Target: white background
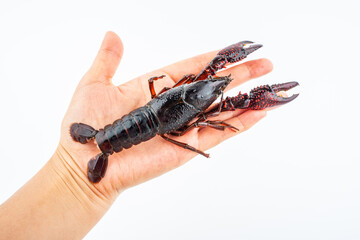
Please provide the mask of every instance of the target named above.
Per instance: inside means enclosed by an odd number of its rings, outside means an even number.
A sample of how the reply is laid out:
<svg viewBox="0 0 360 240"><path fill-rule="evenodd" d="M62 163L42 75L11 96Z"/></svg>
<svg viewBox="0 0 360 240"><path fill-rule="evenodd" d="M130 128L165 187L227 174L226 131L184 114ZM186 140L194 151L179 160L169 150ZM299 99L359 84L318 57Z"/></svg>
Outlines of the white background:
<svg viewBox="0 0 360 240"><path fill-rule="evenodd" d="M266 57L274 62L274 71L268 75L245 84L240 90L247 91L260 84L298 81L302 85L292 92L300 92L300 96L292 103L270 112L266 118L250 130L210 150L211 158L197 157L185 165L158 178L129 190L120 196L102 220L90 232L85 239L354 239L360 239L360 198L359 107L360 7L359 1L222 1L60 1L56 4L49 1L0 1L0 102L1 110L0 127L0 202L4 201L36 173L52 155L58 143L60 124L76 85L92 62L106 30L113 30L124 40L125 54L113 82L120 84L140 75L185 58L224 47L241 40L251 40L265 45L248 59Z"/></svg>

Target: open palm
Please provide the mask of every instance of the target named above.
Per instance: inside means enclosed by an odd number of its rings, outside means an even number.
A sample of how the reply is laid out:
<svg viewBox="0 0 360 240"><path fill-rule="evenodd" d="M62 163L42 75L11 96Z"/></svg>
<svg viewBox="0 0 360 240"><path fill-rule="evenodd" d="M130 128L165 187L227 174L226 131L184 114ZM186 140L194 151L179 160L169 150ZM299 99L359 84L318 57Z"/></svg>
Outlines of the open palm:
<svg viewBox="0 0 360 240"><path fill-rule="evenodd" d="M70 125L75 122L85 123L97 129L101 128L135 109L144 105L151 99L148 84L148 79L153 76L166 75L163 79L155 82L155 87L158 91L165 86L170 87L185 74L197 73L216 55L216 51L205 54L173 64L145 75L136 78L120 86L113 85L111 81L122 56L123 48L120 38L114 32L107 32L101 47L93 65L80 82L75 92L68 110L62 123L61 138L58 150L59 154L70 157L62 158L69 164L76 164L81 170L85 182L88 161L100 152L95 143L81 144L72 140L69 133ZM98 191L106 195L115 195L122 190L160 175L183 164L196 155L195 153L172 144L158 136L150 140L110 156L108 169L105 176L100 183L94 185ZM238 110L233 112L223 113L215 119L222 119L236 127L241 131L235 133L230 130L220 131L210 128L194 129L181 137L176 137L176 140L187 143L194 147L204 151L212 147L228 138L246 130L266 115L266 111L248 111ZM264 75L272 70L272 63L264 58L247 62L224 71L220 75L228 75L230 71L234 80L227 89L228 90L250 79Z"/></svg>

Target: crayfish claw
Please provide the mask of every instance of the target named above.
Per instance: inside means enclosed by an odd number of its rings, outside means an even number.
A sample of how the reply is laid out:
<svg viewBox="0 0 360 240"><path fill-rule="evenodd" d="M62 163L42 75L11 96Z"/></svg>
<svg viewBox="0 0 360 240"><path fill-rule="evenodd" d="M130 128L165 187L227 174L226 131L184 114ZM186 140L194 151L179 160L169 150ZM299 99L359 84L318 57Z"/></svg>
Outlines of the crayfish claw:
<svg viewBox="0 0 360 240"><path fill-rule="evenodd" d="M295 94L289 97L283 97L280 92L289 90L299 85L297 82L287 82L289 83L276 84L271 86L267 85L255 88L256 89L251 90L250 95L250 103L248 108L254 110L261 110L266 108L273 107L281 105L288 103L292 101L299 96L299 94Z"/></svg>
<svg viewBox="0 0 360 240"><path fill-rule="evenodd" d="M253 41L247 41L242 41L231 45L219 51L209 64L207 64L203 70L195 77L194 81L204 80L210 76L215 75L217 71L225 68L226 64L239 62L253 52L262 47L262 44L256 44L244 47L249 44L253 44Z"/></svg>
<svg viewBox="0 0 360 240"><path fill-rule="evenodd" d="M262 44L255 44L253 45L252 45L246 48L244 48L246 52L246 56L250 54L263 46Z"/></svg>
<svg viewBox="0 0 360 240"><path fill-rule="evenodd" d="M253 44L254 42L246 40L239 42L239 44L243 44L244 47L246 44Z"/></svg>
<svg viewBox="0 0 360 240"><path fill-rule="evenodd" d="M277 92L282 91L286 91L291 89L299 85L299 83L294 81L293 82L289 82L280 84L277 84L271 85L271 87L273 90L273 91Z"/></svg>
<svg viewBox="0 0 360 240"><path fill-rule="evenodd" d="M234 63L239 61L245 58L250 54L263 46L264 45L258 44L256 44L245 47L248 44L253 44L253 42L251 41L242 41L237 43L236 43L229 46L225 48L218 52L217 56L223 56L226 60L226 62L230 63Z"/></svg>

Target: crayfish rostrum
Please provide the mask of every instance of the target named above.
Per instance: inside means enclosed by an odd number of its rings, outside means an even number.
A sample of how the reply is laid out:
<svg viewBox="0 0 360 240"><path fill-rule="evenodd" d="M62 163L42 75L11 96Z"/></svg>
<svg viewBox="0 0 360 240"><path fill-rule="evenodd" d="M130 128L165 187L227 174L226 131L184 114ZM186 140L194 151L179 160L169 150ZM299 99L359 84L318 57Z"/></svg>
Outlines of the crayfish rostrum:
<svg viewBox="0 0 360 240"><path fill-rule="evenodd" d="M186 75L182 78L171 88L165 88L157 95L154 89L154 81L161 79L164 75L150 78L148 82L152 99L144 106L136 109L100 130L96 130L92 127L83 123L73 123L70 128L70 133L74 141L85 143L95 139L101 152L88 162L88 177L91 182L99 182L105 175L108 163L108 157L115 152L119 152L159 135L166 140L181 147L209 157L209 155L189 145L170 138L171 135L179 136L196 127L210 127L220 130L230 129L238 130L224 121L208 120L208 117L213 117L225 111L232 111L236 109L246 109L259 110L284 104L289 102L296 98L298 94L287 97L283 97L277 94L281 91L285 91L297 86L298 82L290 82L281 84L261 86L251 90L249 94L241 94L223 99L223 92L232 80L231 76L218 77L214 74L227 64L240 61L262 46L249 41L243 41L227 47L218 52L214 59L197 75L193 74ZM220 102L214 106L210 107L219 96L221 96Z"/></svg>

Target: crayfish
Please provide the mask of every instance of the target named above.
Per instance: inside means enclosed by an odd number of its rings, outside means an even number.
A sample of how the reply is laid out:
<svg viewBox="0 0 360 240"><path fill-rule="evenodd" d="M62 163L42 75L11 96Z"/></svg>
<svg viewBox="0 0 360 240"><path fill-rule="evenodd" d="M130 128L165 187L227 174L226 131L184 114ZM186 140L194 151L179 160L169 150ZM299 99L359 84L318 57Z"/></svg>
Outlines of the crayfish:
<svg viewBox="0 0 360 240"><path fill-rule="evenodd" d="M180 136L192 129L198 127L209 127L221 130L228 128L234 130L238 129L223 121L208 120L209 117L214 117L225 111L233 111L237 109L246 109L259 110L288 103L296 98L299 94L295 94L290 97L284 97L277 94L281 91L285 91L297 86L298 82L290 82L281 84L261 86L251 90L249 94L241 94L223 99L223 92L232 80L231 75L219 77L215 75L217 71L224 68L226 64L237 62L245 58L251 53L263 46L259 44L254 44L250 41L243 41L227 47L218 52L214 59L197 75L192 74L186 75L182 78L171 88L165 88L157 95L154 89L154 81L161 79L166 75L149 78L148 82L152 99L144 106L136 109L101 129L96 130L92 127L83 123L73 123L70 128L71 137L77 142L86 143L95 139L101 152L88 162L88 177L91 182L97 183L104 177L107 168L109 155L131 147L159 135L166 140L181 147L208 157L206 153L189 145L170 138L171 135ZM220 95L221 101L214 106L210 107Z"/></svg>

